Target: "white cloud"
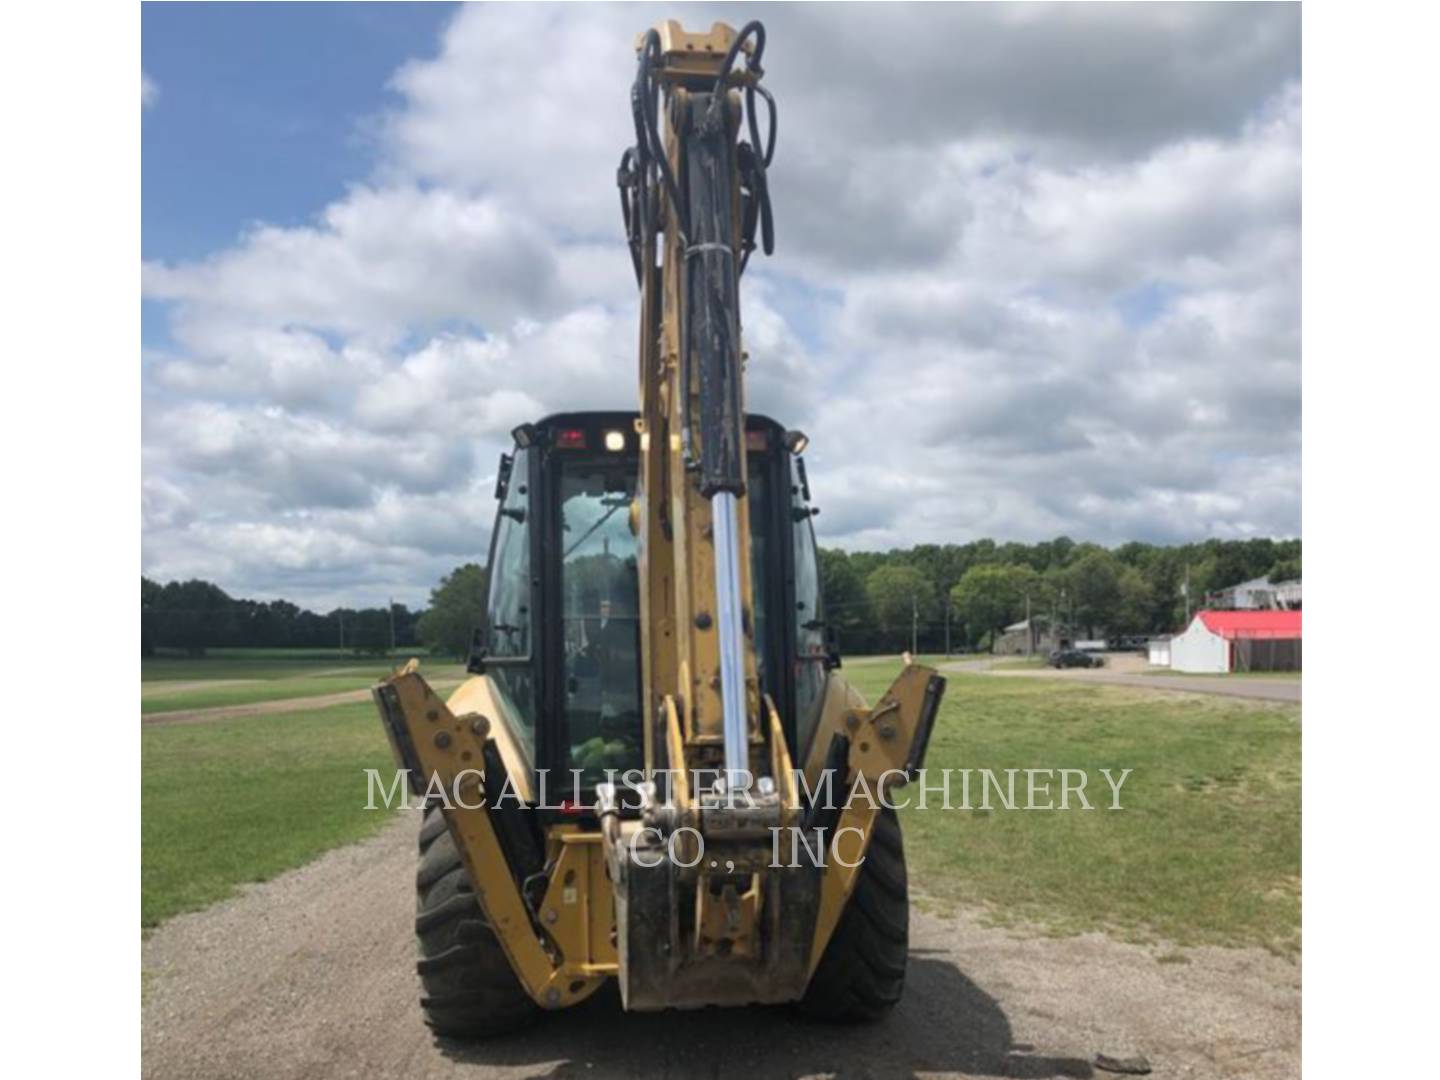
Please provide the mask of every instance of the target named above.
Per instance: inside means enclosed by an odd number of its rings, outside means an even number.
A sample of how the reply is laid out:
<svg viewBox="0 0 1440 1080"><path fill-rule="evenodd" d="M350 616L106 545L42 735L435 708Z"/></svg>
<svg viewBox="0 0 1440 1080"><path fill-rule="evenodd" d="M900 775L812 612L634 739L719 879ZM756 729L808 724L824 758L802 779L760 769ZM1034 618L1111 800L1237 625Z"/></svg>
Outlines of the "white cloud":
<svg viewBox="0 0 1440 1080"><path fill-rule="evenodd" d="M158 103L160 92L159 86L152 78L142 71L142 110L151 108Z"/></svg>
<svg viewBox="0 0 1440 1080"><path fill-rule="evenodd" d="M751 408L808 430L822 541L869 547L996 538L1170 539L1299 531L1299 93L1297 16L1287 6L869 7L768 9L767 77L781 104L780 150L770 175L777 213L777 257L753 261L743 289ZM384 122L377 168L301 227L256 226L235 245L196 262L146 264L145 296L168 303L174 348L146 362L145 567L156 576L205 575L241 592L353 601L397 596L413 600L460 558L483 558L492 507L486 478L515 423L563 408L629 407L634 399L635 296L612 183L621 148L633 138L628 109L633 35L661 10L516 6L461 8L432 58L405 64L392 79L402 103Z"/></svg>
<svg viewBox="0 0 1440 1080"><path fill-rule="evenodd" d="M380 189L361 187L324 209L315 225L296 228L258 226L236 246L199 263L177 266L153 262L145 267L144 290L147 298L182 302L177 327L186 343L204 348L208 332L232 333L237 327L297 325L381 342L455 321L490 327L556 312L567 302L557 279L556 250L549 234L492 198L463 196L447 190L406 186Z"/></svg>

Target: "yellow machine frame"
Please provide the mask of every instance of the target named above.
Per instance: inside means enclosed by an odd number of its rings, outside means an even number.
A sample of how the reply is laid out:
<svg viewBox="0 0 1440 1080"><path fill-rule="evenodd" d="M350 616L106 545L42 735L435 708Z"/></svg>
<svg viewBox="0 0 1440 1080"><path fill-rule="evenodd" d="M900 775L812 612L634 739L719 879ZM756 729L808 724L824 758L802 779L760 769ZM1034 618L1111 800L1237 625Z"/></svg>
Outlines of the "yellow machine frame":
<svg viewBox="0 0 1440 1080"><path fill-rule="evenodd" d="M664 225L640 242L641 329L638 346L640 481L631 516L640 547L641 657L645 771L638 814L627 813L622 791L601 791L598 825L560 824L544 834L547 882L537 904L514 880L481 782L487 745L497 752L520 804L532 802L531 763L511 731L490 676L477 674L442 702L411 664L375 689L393 751L419 792L438 789L455 796L443 811L483 909L526 993L544 1009L563 1008L585 999L608 977L619 977L630 1007L793 999L818 964L851 895L878 811L872 802L854 799L838 811L833 828L849 837L843 860L829 858L809 876L771 866L772 830L799 828L806 820L799 779L813 791L839 748L845 773L876 795L908 781L922 758L944 681L929 668L908 666L873 710L839 676L830 676L817 730L805 761L793 762L781 717L757 680L747 497L733 493L739 597L746 781L733 783L727 759L718 561L716 499L696 477L709 428L687 422L708 407L694 363L686 363L688 311L686 275L697 248L740 250L741 184L732 161L728 183L730 237L697 245L674 198L659 184ZM759 83L758 63L732 67L737 55L753 58L758 50L722 23L703 33L687 33L672 19L638 40L665 103L658 119L670 174L686 176L687 132L718 115L732 143L739 124L741 92ZM674 847L664 847L663 883L641 887L656 849L649 832L690 848L717 846L726 862L676 867ZM736 336L731 364L738 393L746 360ZM805 939L781 956L776 942L798 931ZM744 438L738 445L740 477L745 475ZM660 961L648 952L662 946L674 952ZM725 785L700 779L711 774L725 775Z"/></svg>

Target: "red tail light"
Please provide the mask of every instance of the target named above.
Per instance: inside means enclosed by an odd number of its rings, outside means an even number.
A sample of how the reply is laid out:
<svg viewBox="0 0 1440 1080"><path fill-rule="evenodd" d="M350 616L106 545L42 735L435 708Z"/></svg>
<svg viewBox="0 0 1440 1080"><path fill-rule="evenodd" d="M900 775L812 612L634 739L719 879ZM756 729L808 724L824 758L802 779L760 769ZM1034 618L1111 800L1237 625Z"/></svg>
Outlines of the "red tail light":
<svg viewBox="0 0 1440 1080"><path fill-rule="evenodd" d="M586 435L584 429L562 429L557 432L556 439L556 446L560 449L585 449L587 444Z"/></svg>

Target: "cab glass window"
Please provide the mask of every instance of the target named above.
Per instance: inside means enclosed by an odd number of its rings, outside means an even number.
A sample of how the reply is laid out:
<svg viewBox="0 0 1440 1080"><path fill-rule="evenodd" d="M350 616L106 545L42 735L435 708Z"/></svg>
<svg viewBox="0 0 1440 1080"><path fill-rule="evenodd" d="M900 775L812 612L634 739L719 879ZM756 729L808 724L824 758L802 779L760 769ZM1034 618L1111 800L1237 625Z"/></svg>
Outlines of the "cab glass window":
<svg viewBox="0 0 1440 1080"><path fill-rule="evenodd" d="M769 563L771 549L769 542L770 516L769 509L770 487L767 470L768 462L761 454L753 452L749 455L749 464L746 501L749 518L750 532L754 638L757 673L763 691L770 693L778 700L770 681L769 662L769 626L766 600L770 578Z"/></svg>
<svg viewBox="0 0 1440 1080"><path fill-rule="evenodd" d="M531 579L528 451L520 448L515 452L511 478L500 507L490 569L486 651L487 667L518 735L533 759L534 741L535 691L533 670L530 663L532 644L532 583Z"/></svg>
<svg viewBox="0 0 1440 1080"><path fill-rule="evenodd" d="M797 468L798 459L792 458L793 546L795 601L796 728L799 759L803 761L819 719L827 677L826 654L818 558L809 509L805 502L802 483Z"/></svg>
<svg viewBox="0 0 1440 1080"><path fill-rule="evenodd" d="M623 771L643 768L643 722L640 691L640 642L637 544L630 528L629 510L636 484L634 460L564 459L560 471L561 629L565 719L570 761L568 767L582 770L580 784L587 787L607 778L607 770Z"/></svg>

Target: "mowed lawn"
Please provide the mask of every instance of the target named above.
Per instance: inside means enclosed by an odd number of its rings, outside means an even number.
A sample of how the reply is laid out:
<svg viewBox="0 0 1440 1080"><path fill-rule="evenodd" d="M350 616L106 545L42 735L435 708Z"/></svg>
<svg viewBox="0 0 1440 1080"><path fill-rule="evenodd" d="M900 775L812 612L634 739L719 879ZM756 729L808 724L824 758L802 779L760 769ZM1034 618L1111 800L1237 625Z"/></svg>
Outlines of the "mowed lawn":
<svg viewBox="0 0 1440 1080"><path fill-rule="evenodd" d="M1285 955L1299 949L1300 885L1300 735L1297 706L1052 680L952 674L926 760L932 787L939 784L939 769L992 769L1004 784L1004 769L1086 769L1092 777L1086 793L1095 810L1056 811L1000 809L992 791L991 810L939 810L940 793L928 796L929 809L901 812L914 890L923 900L943 909L956 905L982 908L992 921L1057 933L1103 930L1133 940L1165 939L1181 944L1257 945ZM874 702L895 672L888 665L856 664L843 671ZM1100 768L1133 770L1121 788L1121 810L1114 811ZM959 774L952 776L952 806L961 805ZM972 776L971 806L980 805L978 777ZM1016 777L1019 805L1025 801L1025 775ZM918 798L917 786L897 795Z"/></svg>
<svg viewBox="0 0 1440 1080"><path fill-rule="evenodd" d="M377 768L388 778L394 767L374 707L369 702L301 712L174 726L142 727L142 923L145 927L228 896L239 883L263 880L308 861L329 848L371 835L391 817L384 810L367 810L366 768Z"/></svg>
<svg viewBox="0 0 1440 1080"><path fill-rule="evenodd" d="M384 668L388 664L401 662L380 657L358 657L353 654L312 650L283 650L215 649L200 657L169 655L141 658L141 680L145 685L174 681L223 680L242 678L271 679L302 676L320 671L351 669L366 671Z"/></svg>
<svg viewBox="0 0 1440 1080"><path fill-rule="evenodd" d="M385 676L383 670L370 672L267 680L218 681L213 685L188 685L177 691L142 691L141 715L320 696L358 690L371 686Z"/></svg>
<svg viewBox="0 0 1440 1080"><path fill-rule="evenodd" d="M1296 706L1053 680L952 674L927 761L933 786L941 768L1038 769L1080 768L1091 773L1091 811L943 810L932 792L930 809L902 812L914 894L924 906L981 908L993 921L1054 934L1100 929L1130 939L1261 946L1284 955L1298 951L1300 890L1300 738ZM146 926L228 896L239 883L265 879L376 831L391 815L366 809L366 768L393 769L373 706L368 702L292 713L142 729L142 918ZM899 667L892 659L848 662L842 672L874 701ZM1122 787L1122 811L1112 811L1100 768L1133 770ZM952 777L952 805L960 805L959 776ZM425 665L430 678L455 669ZM978 778L972 776L972 806L979 803ZM1016 785L1023 801L1024 773Z"/></svg>
<svg viewBox="0 0 1440 1080"><path fill-rule="evenodd" d="M384 659L340 660L325 657L289 660L256 659L230 657L218 658L142 660L141 714L149 714L321 696L368 688L387 675L401 660ZM464 675L462 666L449 660L424 662L424 670L432 680L457 680Z"/></svg>

